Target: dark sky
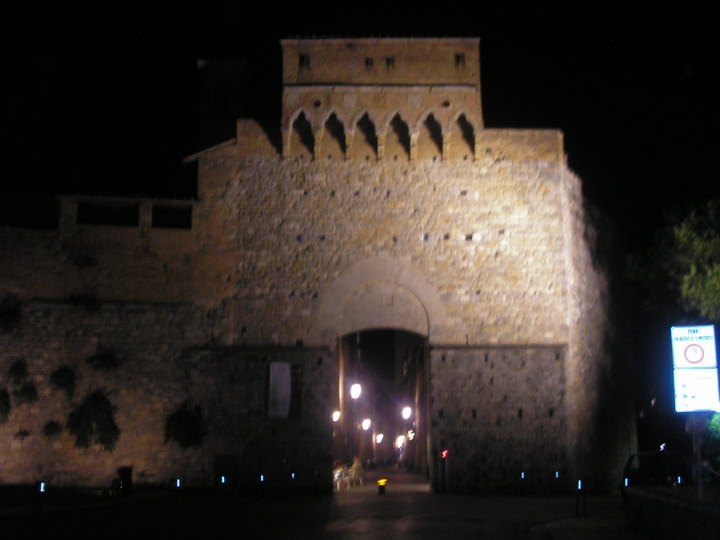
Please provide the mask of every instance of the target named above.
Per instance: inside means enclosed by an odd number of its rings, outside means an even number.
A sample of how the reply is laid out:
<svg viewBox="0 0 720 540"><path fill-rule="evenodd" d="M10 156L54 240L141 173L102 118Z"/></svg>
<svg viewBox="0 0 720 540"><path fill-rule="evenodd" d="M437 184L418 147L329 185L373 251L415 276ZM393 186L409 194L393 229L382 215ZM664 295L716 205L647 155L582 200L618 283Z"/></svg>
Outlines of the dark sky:
<svg viewBox="0 0 720 540"><path fill-rule="evenodd" d="M719 194L709 166L713 155L710 132L718 123L715 83L710 75L716 64L709 14L685 8L681 11L637 8L535 6L487 7L476 3L472 14L464 3L442 2L423 9L414 4L344 6L302 5L280 19L275 4L249 11L246 3L204 3L173 11L145 6L110 12L91 11L23 13L7 20L9 31L4 34L2 151L5 169L0 190L33 193L78 192L192 196L192 186L180 165L182 157L233 135L234 115L257 117L270 126L278 126L280 69L279 39L290 36L472 36L481 38L482 86L486 127L558 128L564 131L569 164L583 179L586 195L639 245L668 211L684 203ZM237 66L232 106L221 110L205 93L197 58L221 58ZM200 127L199 115L211 111L217 120L209 129Z"/></svg>

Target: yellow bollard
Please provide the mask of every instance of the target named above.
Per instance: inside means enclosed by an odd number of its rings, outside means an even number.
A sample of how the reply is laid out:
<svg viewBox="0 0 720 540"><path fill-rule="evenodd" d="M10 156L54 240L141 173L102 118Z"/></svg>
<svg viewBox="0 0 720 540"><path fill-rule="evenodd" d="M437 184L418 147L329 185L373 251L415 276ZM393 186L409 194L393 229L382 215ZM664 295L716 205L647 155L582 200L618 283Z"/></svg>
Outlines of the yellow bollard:
<svg viewBox="0 0 720 540"><path fill-rule="evenodd" d="M384 477L377 480L376 483L378 487L378 494L383 495L385 494L386 485L389 483L389 479Z"/></svg>

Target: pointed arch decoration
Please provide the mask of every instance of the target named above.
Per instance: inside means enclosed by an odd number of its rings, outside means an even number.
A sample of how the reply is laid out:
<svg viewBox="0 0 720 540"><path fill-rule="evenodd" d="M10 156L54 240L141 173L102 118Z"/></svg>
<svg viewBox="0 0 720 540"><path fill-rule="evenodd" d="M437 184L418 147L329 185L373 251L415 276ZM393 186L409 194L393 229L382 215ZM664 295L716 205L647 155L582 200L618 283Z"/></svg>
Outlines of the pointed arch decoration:
<svg viewBox="0 0 720 540"><path fill-rule="evenodd" d="M313 131L312 125L304 111L299 111L291 123L288 135L288 151L287 155L290 157L302 157L313 158L315 154L315 137Z"/></svg>
<svg viewBox="0 0 720 540"><path fill-rule="evenodd" d="M470 160L474 159L475 155L476 140L474 127L465 114L461 112L452 123L450 131L448 135L452 142L449 152L449 157L453 159Z"/></svg>
<svg viewBox="0 0 720 540"><path fill-rule="evenodd" d="M373 159L377 159L379 155L378 148L378 139L375 124L366 111L355 123L354 132L352 155L358 159L363 159L368 160Z"/></svg>
<svg viewBox="0 0 720 540"><path fill-rule="evenodd" d="M429 112L420 119L417 131L418 135L417 148L417 157L421 159L428 158L438 159L443 157L443 135L442 128L432 112Z"/></svg>
<svg viewBox="0 0 720 540"><path fill-rule="evenodd" d="M397 112L388 123L385 135L385 156L392 160L402 159L409 160L411 156L411 134L407 123L401 116Z"/></svg>
<svg viewBox="0 0 720 540"><path fill-rule="evenodd" d="M320 148L317 155L322 157L326 157L330 159L344 159L347 154L347 144L344 125L339 119L335 112L331 112L328 116L323 126L322 135L320 143Z"/></svg>

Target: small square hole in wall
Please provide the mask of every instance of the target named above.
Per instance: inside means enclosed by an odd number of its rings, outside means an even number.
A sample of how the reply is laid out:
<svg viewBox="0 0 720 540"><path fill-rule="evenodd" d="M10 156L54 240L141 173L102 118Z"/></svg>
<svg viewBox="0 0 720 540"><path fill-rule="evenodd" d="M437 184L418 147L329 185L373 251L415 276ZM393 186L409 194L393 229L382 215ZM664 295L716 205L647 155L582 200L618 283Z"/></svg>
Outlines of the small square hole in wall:
<svg viewBox="0 0 720 540"><path fill-rule="evenodd" d="M468 241L472 241L473 239L473 234L471 233L465 235L465 240Z"/></svg>
<svg viewBox="0 0 720 540"><path fill-rule="evenodd" d="M385 63L387 68L389 69L394 67L395 65L395 61L394 57L390 56L386 56L388 57L385 57Z"/></svg>
<svg viewBox="0 0 720 540"><path fill-rule="evenodd" d="M461 68L460 67L465 67L465 54L463 53L456 53L454 56L455 67Z"/></svg>
<svg viewBox="0 0 720 540"><path fill-rule="evenodd" d="M365 67L367 70L371 70L373 68L374 64L374 62L372 58L365 58Z"/></svg>
<svg viewBox="0 0 720 540"><path fill-rule="evenodd" d="M300 53L298 56L298 66L300 70L303 70L310 69L310 54Z"/></svg>
<svg viewBox="0 0 720 540"><path fill-rule="evenodd" d="M450 238L450 234L448 233L444 233L443 238L445 240L449 240Z"/></svg>

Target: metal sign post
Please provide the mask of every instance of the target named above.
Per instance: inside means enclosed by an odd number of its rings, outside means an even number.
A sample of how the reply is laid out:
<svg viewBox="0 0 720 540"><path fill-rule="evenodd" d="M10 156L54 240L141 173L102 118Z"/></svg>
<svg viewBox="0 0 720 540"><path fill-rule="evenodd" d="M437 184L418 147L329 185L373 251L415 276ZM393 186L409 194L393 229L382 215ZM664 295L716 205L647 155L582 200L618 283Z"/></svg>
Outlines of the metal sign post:
<svg viewBox="0 0 720 540"><path fill-rule="evenodd" d="M673 356L673 367L675 398L675 411L681 413L691 413L687 420L687 425L692 434L693 448L698 489L698 500L704 500L702 444L702 433L704 429L704 423L707 419L705 413L712 411L720 411L720 394L718 386L718 378L714 326L709 324L700 326L671 326L671 336Z"/></svg>

